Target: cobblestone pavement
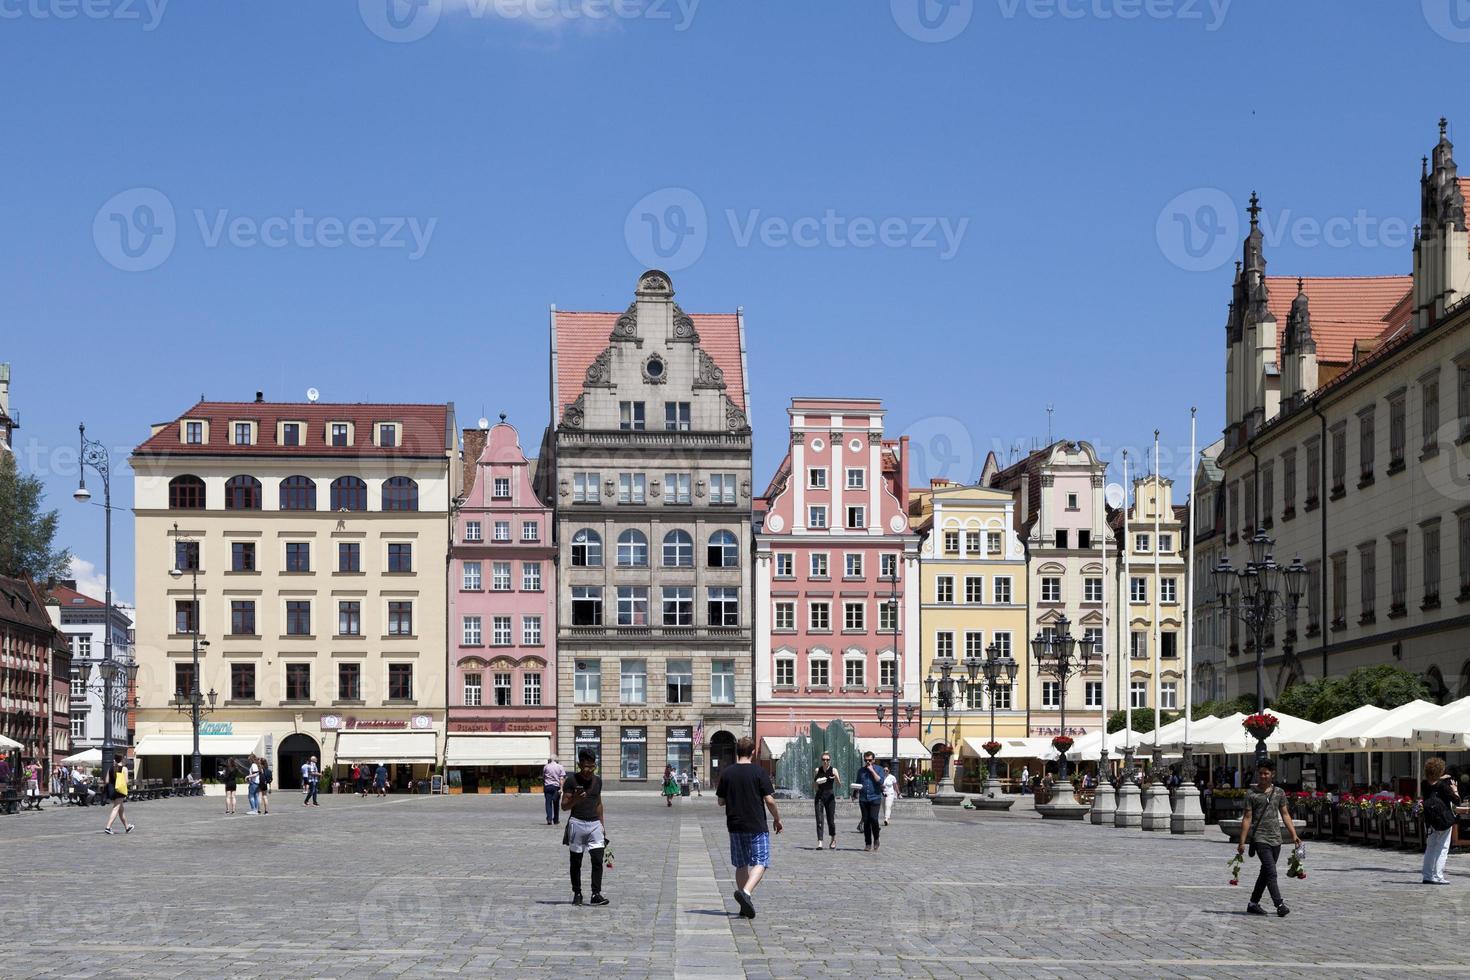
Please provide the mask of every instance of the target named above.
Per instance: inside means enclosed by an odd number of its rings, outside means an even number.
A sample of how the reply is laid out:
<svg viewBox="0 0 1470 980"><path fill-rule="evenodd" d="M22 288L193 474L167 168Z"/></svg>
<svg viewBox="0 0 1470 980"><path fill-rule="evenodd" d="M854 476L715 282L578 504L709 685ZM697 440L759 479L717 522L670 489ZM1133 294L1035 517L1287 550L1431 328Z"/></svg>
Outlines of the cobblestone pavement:
<svg viewBox="0 0 1470 980"><path fill-rule="evenodd" d="M608 831L617 860L606 881L609 908L572 908L559 829L544 825L540 797L323 797L319 810L282 791L269 817L225 816L218 798L146 802L129 806L137 831L112 838L99 834L105 810L60 809L0 818L0 879L4 884L0 977L255 976L756 977L908 976L1315 977L1470 972L1457 946L1470 921L1470 863L1454 855L1448 888L1420 885L1417 854L1313 843L1307 882L1286 881L1289 919L1245 917L1246 886L1228 887L1229 845L1213 827L1202 840L1040 820L1031 812L989 817L902 802L877 854L863 852L854 806L839 808L839 851L816 850L810 804L785 801L786 832L775 841L773 870L757 891L758 919L736 918L723 817L711 794L666 808L651 794L608 796Z"/></svg>

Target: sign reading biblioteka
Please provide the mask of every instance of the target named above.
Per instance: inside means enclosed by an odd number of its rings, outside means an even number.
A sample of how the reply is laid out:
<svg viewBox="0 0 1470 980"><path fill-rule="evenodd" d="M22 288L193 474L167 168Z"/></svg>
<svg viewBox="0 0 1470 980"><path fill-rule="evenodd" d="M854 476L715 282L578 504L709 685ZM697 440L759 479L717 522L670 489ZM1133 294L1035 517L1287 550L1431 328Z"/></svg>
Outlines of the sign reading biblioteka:
<svg viewBox="0 0 1470 980"><path fill-rule="evenodd" d="M606 721L684 721L682 710L672 708L581 708L577 720L581 722Z"/></svg>

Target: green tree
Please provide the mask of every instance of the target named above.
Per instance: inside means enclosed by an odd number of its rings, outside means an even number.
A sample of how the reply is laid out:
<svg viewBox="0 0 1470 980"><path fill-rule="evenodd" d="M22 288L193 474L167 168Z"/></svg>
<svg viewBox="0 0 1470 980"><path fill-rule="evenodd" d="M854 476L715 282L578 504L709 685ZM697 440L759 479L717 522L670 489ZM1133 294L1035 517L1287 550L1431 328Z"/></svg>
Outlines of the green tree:
<svg viewBox="0 0 1470 980"><path fill-rule="evenodd" d="M1365 705L1391 709L1428 695L1427 683L1418 675L1390 663L1356 668L1344 677L1319 679L1293 684L1271 703L1271 707L1281 712L1319 723Z"/></svg>
<svg viewBox="0 0 1470 980"><path fill-rule="evenodd" d="M1152 732L1154 728L1154 711L1150 708L1133 710L1133 730L1142 733ZM1117 732L1123 730L1126 726L1127 715L1126 711L1116 711L1109 715L1108 728L1109 733ZM1161 725L1168 725L1182 716L1180 712L1164 711L1161 714Z"/></svg>
<svg viewBox="0 0 1470 980"><path fill-rule="evenodd" d="M1226 717L1238 713L1250 714L1256 710L1256 703L1253 695L1242 694L1233 699L1225 700L1209 700L1192 705L1191 718L1196 721L1208 717Z"/></svg>
<svg viewBox="0 0 1470 980"><path fill-rule="evenodd" d="M67 549L55 550L53 546L58 524L58 511L41 512L44 490L39 478L20 474L13 453L0 451L0 574L16 577L28 575L39 581L66 573L71 557Z"/></svg>

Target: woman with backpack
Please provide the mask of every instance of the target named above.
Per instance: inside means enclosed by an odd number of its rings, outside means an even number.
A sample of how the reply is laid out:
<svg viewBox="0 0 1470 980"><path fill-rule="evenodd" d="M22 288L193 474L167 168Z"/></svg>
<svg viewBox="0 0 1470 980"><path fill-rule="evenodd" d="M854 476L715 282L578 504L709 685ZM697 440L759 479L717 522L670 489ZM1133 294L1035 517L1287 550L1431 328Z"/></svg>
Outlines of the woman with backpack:
<svg viewBox="0 0 1470 980"><path fill-rule="evenodd" d="M260 767L258 785L258 794L261 816L269 813L268 798L273 774L268 759L262 758L260 762Z"/></svg>
<svg viewBox="0 0 1470 980"><path fill-rule="evenodd" d="M1426 761L1424 772L1423 811L1427 834L1422 866L1422 881L1427 884L1448 884L1445 874L1446 863L1460 798L1454 779L1446 773L1445 759L1435 757Z"/></svg>

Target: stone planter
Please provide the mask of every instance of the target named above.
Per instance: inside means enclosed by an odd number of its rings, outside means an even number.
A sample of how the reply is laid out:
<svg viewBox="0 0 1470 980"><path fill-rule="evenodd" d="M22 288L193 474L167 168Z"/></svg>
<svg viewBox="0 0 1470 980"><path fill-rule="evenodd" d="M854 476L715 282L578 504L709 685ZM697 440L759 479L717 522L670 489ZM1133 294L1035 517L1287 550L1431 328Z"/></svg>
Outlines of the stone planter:
<svg viewBox="0 0 1470 980"><path fill-rule="evenodd" d="M1231 842L1238 842L1243 820L1240 818L1228 818L1218 821L1217 825Z"/></svg>

